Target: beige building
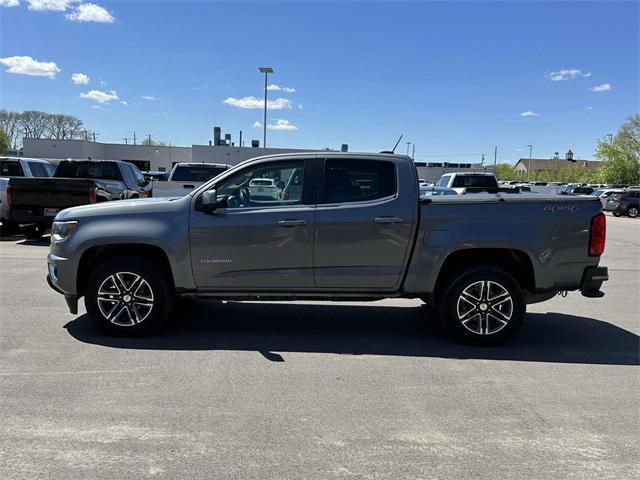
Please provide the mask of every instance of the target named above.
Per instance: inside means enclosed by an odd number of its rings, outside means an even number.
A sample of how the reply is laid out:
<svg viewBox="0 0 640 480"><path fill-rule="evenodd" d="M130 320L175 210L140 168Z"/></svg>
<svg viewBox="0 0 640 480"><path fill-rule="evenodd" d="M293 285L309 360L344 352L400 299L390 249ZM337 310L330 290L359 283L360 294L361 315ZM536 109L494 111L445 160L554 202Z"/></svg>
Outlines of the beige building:
<svg viewBox="0 0 640 480"><path fill-rule="evenodd" d="M600 162L595 160L573 160L573 153L570 149L565 155L564 159L559 158L559 156L549 159L531 158L520 158L514 167L516 173L520 176L527 175L528 172L550 171L554 171L576 165L590 171L595 170L600 164Z"/></svg>

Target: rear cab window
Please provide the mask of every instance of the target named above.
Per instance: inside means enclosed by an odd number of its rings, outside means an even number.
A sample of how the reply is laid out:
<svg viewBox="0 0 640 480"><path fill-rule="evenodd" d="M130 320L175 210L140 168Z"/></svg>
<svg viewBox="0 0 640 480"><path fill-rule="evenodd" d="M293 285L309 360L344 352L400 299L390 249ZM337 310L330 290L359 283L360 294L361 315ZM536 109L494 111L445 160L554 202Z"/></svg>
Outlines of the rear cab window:
<svg viewBox="0 0 640 480"><path fill-rule="evenodd" d="M18 161L0 160L0 176L7 176L20 177L24 176L24 173L22 167Z"/></svg>
<svg viewBox="0 0 640 480"><path fill-rule="evenodd" d="M455 188L471 188L475 187L484 188L493 188L497 187L497 183L494 176L488 175L474 175L465 174L461 175L456 175L454 179L452 187Z"/></svg>
<svg viewBox="0 0 640 480"><path fill-rule="evenodd" d="M205 182L213 178L226 171L227 167L205 166L207 165L199 166L185 166L177 166L173 174L172 181L182 181Z"/></svg>
<svg viewBox="0 0 640 480"><path fill-rule="evenodd" d="M54 175L55 177L76 178L84 178L122 181L122 176L116 162L94 161L63 161L58 166Z"/></svg>
<svg viewBox="0 0 640 480"><path fill-rule="evenodd" d="M325 164L325 178L324 203L338 203L370 201L395 195L397 191L396 169L394 163L381 160L335 159L326 159Z"/></svg>

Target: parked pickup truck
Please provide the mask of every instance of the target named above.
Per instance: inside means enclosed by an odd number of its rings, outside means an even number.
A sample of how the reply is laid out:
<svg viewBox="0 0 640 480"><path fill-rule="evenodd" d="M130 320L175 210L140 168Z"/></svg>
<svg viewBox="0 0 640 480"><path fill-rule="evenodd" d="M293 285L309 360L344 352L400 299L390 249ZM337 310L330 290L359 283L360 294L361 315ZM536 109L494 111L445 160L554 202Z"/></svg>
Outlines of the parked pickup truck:
<svg viewBox="0 0 640 480"><path fill-rule="evenodd" d="M53 174L55 167L47 161L40 159L20 157L0 157L0 236L4 236L12 234L17 230L17 225L9 220L9 210L7 194L7 188L10 177L49 177Z"/></svg>
<svg viewBox="0 0 640 480"><path fill-rule="evenodd" d="M182 197L190 193L195 189L201 186L206 182L217 176L230 168L230 166L226 164L194 163L178 163L173 168L168 177L168 181L161 181L154 183L154 197Z"/></svg>
<svg viewBox="0 0 640 480"><path fill-rule="evenodd" d="M151 186L136 167L128 162L100 160L66 160L59 163L51 178L11 178L8 185L10 190L9 207L9 217L12 222L19 224L28 238L39 238L51 224L53 219L60 210L79 205L115 200L148 197L152 195Z"/></svg>
<svg viewBox="0 0 640 480"><path fill-rule="evenodd" d="M175 297L204 297L232 300L377 300L385 298L419 298L436 308L448 331L460 339L479 344L493 344L509 338L521 327L527 304L550 299L559 291L580 290L586 297L601 297L600 285L608 278L607 268L598 265L605 243L605 218L598 198L533 195L446 195L419 199L416 170L409 156L322 152L255 158L234 167L182 198L114 202L65 209L56 216L48 260L48 279L52 288L64 295L72 314L77 313L77 300L83 296L88 315L101 327L118 334L137 334L157 328L170 316ZM301 186L276 198L253 198L249 184L260 177L281 181L301 179Z"/></svg>
<svg viewBox="0 0 640 480"><path fill-rule="evenodd" d="M443 175L435 185L436 187L449 188L455 190L457 194L462 195L470 193L489 193L493 194L500 193L519 193L520 189L516 187L500 187L496 177L493 173L488 173L483 172L479 173L450 173Z"/></svg>

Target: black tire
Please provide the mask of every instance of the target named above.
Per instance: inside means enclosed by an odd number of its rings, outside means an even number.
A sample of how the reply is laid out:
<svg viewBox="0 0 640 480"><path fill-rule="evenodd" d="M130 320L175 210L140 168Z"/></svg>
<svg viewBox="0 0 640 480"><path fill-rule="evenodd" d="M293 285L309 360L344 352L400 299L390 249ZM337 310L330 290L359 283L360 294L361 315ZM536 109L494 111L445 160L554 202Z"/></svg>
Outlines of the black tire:
<svg viewBox="0 0 640 480"><path fill-rule="evenodd" d="M509 273L501 269L489 266L476 266L467 268L452 279L443 292L438 307L440 318L447 332L457 340L476 345L496 345L509 339L519 330L523 323L526 305L521 287Z"/></svg>
<svg viewBox="0 0 640 480"><path fill-rule="evenodd" d="M87 281L85 292L85 306L90 317L97 326L110 333L123 336L135 336L155 332L164 324L171 314L174 300L174 293L166 274L147 259L121 256L106 261L93 270ZM101 302L98 301L100 291Z"/></svg>
<svg viewBox="0 0 640 480"><path fill-rule="evenodd" d="M37 240L41 238L44 234L46 230L45 226L39 225L32 225L22 229L22 232L27 239L33 240Z"/></svg>
<svg viewBox="0 0 640 480"><path fill-rule="evenodd" d="M627 215L632 218L637 218L638 216L638 207L632 206L631 208L630 206L627 212Z"/></svg>
<svg viewBox="0 0 640 480"><path fill-rule="evenodd" d="M618 217L619 217L622 215L618 212L614 211L612 212L613 216Z"/></svg>
<svg viewBox="0 0 640 480"><path fill-rule="evenodd" d="M13 222L5 220L3 220L1 225L0 226L0 237L7 237L12 235L18 231L18 225Z"/></svg>

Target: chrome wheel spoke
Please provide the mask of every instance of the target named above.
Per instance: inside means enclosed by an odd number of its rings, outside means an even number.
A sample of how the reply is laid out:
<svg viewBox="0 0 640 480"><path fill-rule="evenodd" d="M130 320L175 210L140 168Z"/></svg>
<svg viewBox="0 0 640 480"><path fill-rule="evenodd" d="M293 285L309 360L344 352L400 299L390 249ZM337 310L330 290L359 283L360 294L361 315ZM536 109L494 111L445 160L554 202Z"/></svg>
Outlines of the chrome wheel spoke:
<svg viewBox="0 0 640 480"><path fill-rule="evenodd" d="M148 282L140 275L130 272L117 272L104 280L98 289L97 300L98 307L103 316L113 324L121 326L132 326L143 322L153 310L154 304L154 294Z"/></svg>
<svg viewBox="0 0 640 480"><path fill-rule="evenodd" d="M457 318L466 329L476 334L485 335L495 334L507 325L513 313L513 301L508 290L498 283L493 281L485 280L469 284L459 295L457 303Z"/></svg>

